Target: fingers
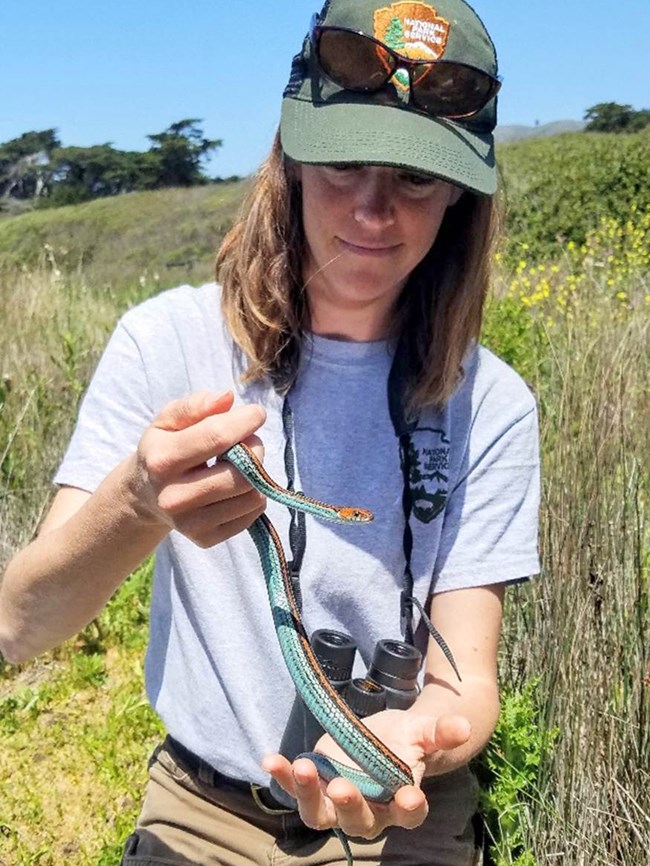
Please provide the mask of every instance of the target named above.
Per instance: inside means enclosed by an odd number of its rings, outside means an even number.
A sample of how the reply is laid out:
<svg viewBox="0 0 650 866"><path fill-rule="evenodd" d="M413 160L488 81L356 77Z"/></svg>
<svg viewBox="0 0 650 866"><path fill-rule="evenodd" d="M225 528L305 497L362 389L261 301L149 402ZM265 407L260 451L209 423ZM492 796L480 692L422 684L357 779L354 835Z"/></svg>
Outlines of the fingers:
<svg viewBox="0 0 650 866"><path fill-rule="evenodd" d="M399 816L400 823L399 825L407 829L413 829L419 826L426 819L429 809L428 802L424 793L419 787L411 786L405 786L396 793L394 801L394 808Z"/></svg>
<svg viewBox="0 0 650 866"><path fill-rule="evenodd" d="M171 402L162 409L152 424L161 429L171 431L178 431L189 427L210 415L228 411L233 405L234 395L230 390L217 393L209 392L197 392L180 399Z"/></svg>
<svg viewBox="0 0 650 866"><path fill-rule="evenodd" d="M417 786L406 786L400 789L390 803L377 803L366 800L359 789L343 778L336 778L327 787L327 796L332 801L336 814L337 825L348 835L369 839L376 837L388 826L397 826L407 829L413 829L421 824L428 814L428 803L424 794Z"/></svg>
<svg viewBox="0 0 650 866"><path fill-rule="evenodd" d="M168 405L153 423L143 438L145 444L148 469L153 478L161 481L202 464L225 451L238 442L247 440L265 421L265 413L260 406L253 404L242 405L232 408L232 393L223 398L212 399L204 395L195 395ZM183 424L178 430L166 425Z"/></svg>
<svg viewBox="0 0 650 866"><path fill-rule="evenodd" d="M339 825L334 805L331 800L326 797L318 775L316 767L313 762L306 759L299 759L293 763L293 774L295 795L302 820L308 826L318 830L328 829Z"/></svg>
<svg viewBox="0 0 650 866"><path fill-rule="evenodd" d="M434 725L433 749L430 751L441 750L450 750L464 744L469 740L471 733L471 728L469 720L463 716L455 715L442 715L437 720Z"/></svg>
<svg viewBox="0 0 650 866"><path fill-rule="evenodd" d="M432 716L422 715L410 715L411 735L413 742L418 744L424 756L431 755L437 751L448 751L466 743L469 739L471 734L471 727L468 719L463 716L447 714L437 718Z"/></svg>
<svg viewBox="0 0 650 866"><path fill-rule="evenodd" d="M142 436L135 456L133 489L136 493L138 510L144 519L178 530L201 547L207 547L231 537L251 525L264 509L266 501L233 466L225 462L213 462L215 458L240 441L245 441L262 461L263 457L262 442L253 434L265 421L264 409L254 404L233 406L234 397L231 391L220 393L200 392L172 402L165 406Z"/></svg>
<svg viewBox="0 0 650 866"><path fill-rule="evenodd" d="M236 468L227 462L217 462L210 466L203 464L190 468L168 482L161 490L158 500L160 507L168 513L176 517L182 515L189 507L198 508L211 505L214 501L217 487L221 499L228 500L252 491L250 484ZM246 441L261 462L263 461L264 450L260 440L254 435ZM241 516L244 512L233 513L232 518ZM263 503L263 497L259 494L259 503Z"/></svg>
<svg viewBox="0 0 650 866"><path fill-rule="evenodd" d="M425 795L418 785L402 786L389 803L378 803L365 799L359 789L345 778L337 777L327 784L318 778L316 766L309 760L297 759L292 766L285 758L276 755L265 760L264 767L297 802L302 820L309 826L319 830L338 827L350 836L372 839L390 825L410 829L420 826L428 814L428 803ZM381 731L380 721L395 734L398 717L402 724L402 734L398 740L407 754L410 750L414 778L420 782L425 768L425 757L439 751L451 750L467 742L471 733L469 721L464 716L448 714L438 717L386 711L372 718L375 727ZM322 737L317 749L331 755L333 746L328 737Z"/></svg>
<svg viewBox="0 0 650 866"><path fill-rule="evenodd" d="M198 422L190 428L177 432L174 437L174 462L176 467L181 470L193 467L222 454L236 443L247 440L264 423L265 415L260 406L251 404L234 407L226 415L210 416Z"/></svg>
<svg viewBox="0 0 650 866"><path fill-rule="evenodd" d="M360 790L346 779L336 778L330 782L327 788L327 795L334 808L335 814L336 826L340 827L347 835L369 839L379 834L383 828L384 822L388 815L389 809L386 805L378 804L371 805L363 796Z"/></svg>
<svg viewBox="0 0 650 866"><path fill-rule="evenodd" d="M263 769L272 776L289 795L295 798L295 785L293 775L292 764L288 759L279 754L264 756L262 763Z"/></svg>
<svg viewBox="0 0 650 866"><path fill-rule="evenodd" d="M175 528L202 548L211 547L247 529L265 510L266 499L255 490L251 489L238 496L199 509L191 508L186 514L177 516L174 520Z"/></svg>
<svg viewBox="0 0 650 866"><path fill-rule="evenodd" d="M391 803L377 803L366 800L359 789L349 781L341 777L332 780L327 786L319 778L315 765L307 759L298 759L292 764L280 754L265 757L263 763L264 769L272 775L288 794L296 799L301 818L306 825L314 829L322 830L338 827L350 836L371 839L377 836L388 826L397 826L412 829L420 825L428 813L428 803L422 791L413 785L401 788Z"/></svg>
<svg viewBox="0 0 650 866"><path fill-rule="evenodd" d="M293 764L280 754L266 756L263 760L262 766L290 796L297 801L299 812L304 823L314 829L329 829L338 825L336 812L331 801L326 798L324 792L324 784L319 778L315 765L307 759L298 759Z"/></svg>

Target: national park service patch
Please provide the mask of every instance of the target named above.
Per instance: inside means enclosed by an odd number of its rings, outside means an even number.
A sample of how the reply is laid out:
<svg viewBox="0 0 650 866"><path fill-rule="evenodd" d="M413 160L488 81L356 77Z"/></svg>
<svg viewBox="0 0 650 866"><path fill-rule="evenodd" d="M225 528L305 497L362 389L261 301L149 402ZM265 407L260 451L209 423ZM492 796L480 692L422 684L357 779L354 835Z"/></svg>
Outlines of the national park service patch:
<svg viewBox="0 0 650 866"><path fill-rule="evenodd" d="M446 48L450 27L449 22L438 16L435 8L420 2L396 2L387 7L376 10L374 14L374 36L394 51L410 59L435 61L441 58ZM408 88L408 80L397 74L393 80L398 87Z"/></svg>

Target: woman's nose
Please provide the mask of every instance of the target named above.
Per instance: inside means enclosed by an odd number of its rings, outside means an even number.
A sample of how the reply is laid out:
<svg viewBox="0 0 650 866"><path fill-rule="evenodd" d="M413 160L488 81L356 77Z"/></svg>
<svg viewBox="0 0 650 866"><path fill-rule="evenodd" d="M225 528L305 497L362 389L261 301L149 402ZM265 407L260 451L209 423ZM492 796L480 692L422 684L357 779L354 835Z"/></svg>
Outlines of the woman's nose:
<svg viewBox="0 0 650 866"><path fill-rule="evenodd" d="M355 192L354 211L354 216L357 222L370 226L383 227L394 223L394 205L390 176L379 168L369 167L366 171L362 172Z"/></svg>

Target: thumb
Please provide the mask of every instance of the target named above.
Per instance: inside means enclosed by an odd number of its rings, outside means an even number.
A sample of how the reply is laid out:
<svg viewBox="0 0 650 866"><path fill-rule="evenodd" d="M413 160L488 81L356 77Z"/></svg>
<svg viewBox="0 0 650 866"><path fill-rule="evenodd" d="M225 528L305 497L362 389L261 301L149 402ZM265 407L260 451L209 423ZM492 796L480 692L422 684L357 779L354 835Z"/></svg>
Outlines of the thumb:
<svg viewBox="0 0 650 866"><path fill-rule="evenodd" d="M469 720L463 716L446 714L437 718L429 717L422 717L421 737L420 742L425 754L429 755L437 751L443 751L450 750L464 744L469 740L471 733L471 726Z"/></svg>
<svg viewBox="0 0 650 866"><path fill-rule="evenodd" d="M212 415L226 412L231 409L234 401L233 391L225 391L217 393L205 391L194 393L165 405L153 422L153 426L163 430L172 431L177 431L185 429Z"/></svg>

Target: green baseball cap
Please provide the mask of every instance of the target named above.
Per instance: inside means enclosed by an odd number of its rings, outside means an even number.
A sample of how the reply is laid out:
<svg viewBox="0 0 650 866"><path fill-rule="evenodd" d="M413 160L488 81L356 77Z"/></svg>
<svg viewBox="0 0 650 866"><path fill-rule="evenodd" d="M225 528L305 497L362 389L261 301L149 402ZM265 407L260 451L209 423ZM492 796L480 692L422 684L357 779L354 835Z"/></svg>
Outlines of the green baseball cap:
<svg viewBox="0 0 650 866"><path fill-rule="evenodd" d="M283 150L294 161L315 164L350 163L394 166L438 176L478 193L493 194L497 186L493 131L496 125L498 79L496 50L481 20L465 0L434 0L433 4L426 2L379 2L375 0L328 0L304 41L301 51L293 60L290 79L283 96L280 130ZM487 103L471 116L443 117L415 102L413 81L418 75L416 68L408 80L408 60L424 60L441 62L442 78L453 69L457 79L471 87L475 69L480 79L492 87ZM363 76L366 68L361 54L355 53L355 46L371 45L353 34L364 34L394 51L395 73L374 92L346 88L325 73L316 58L314 44L326 31L319 28L338 28L339 54ZM400 57L406 61L404 67L399 66ZM381 52L380 46L368 50Z"/></svg>

